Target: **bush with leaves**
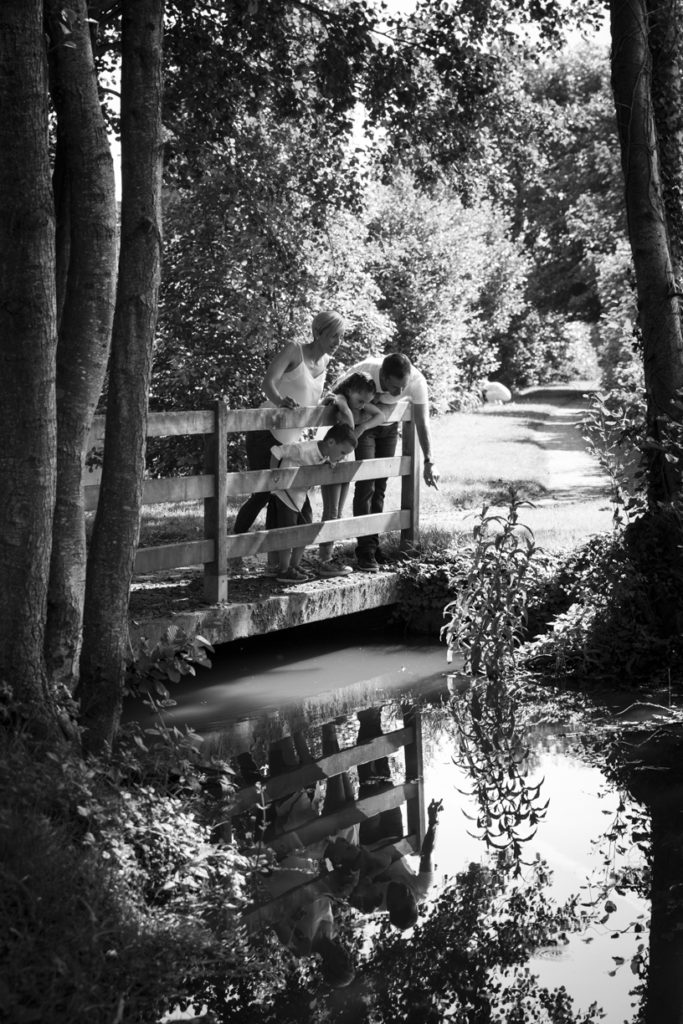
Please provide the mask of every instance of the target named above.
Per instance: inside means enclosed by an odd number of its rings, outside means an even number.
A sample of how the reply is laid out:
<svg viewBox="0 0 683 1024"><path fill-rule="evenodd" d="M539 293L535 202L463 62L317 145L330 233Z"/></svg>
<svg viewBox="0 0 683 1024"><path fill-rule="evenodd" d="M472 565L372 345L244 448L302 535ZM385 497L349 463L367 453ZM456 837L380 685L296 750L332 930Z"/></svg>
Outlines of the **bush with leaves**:
<svg viewBox="0 0 683 1024"><path fill-rule="evenodd" d="M580 322L571 322L553 313L540 314L531 308L514 319L505 333L497 337L499 366L494 376L510 387L524 387L541 384L558 383L579 379L590 380L598 376L597 356L590 341L590 330Z"/></svg>
<svg viewBox="0 0 683 1024"><path fill-rule="evenodd" d="M560 560L551 579L546 578L533 595L530 606L539 635L524 646L523 662L530 668L564 678L601 682L616 679L631 685L655 685L683 678L683 526L683 506L678 498L668 502L653 502L647 491L648 467L654 454L676 463L680 450L680 425L671 417L660 417L657 439L647 433L644 396L623 389L596 396L584 426L591 448L611 480L615 532L594 537Z"/></svg>
<svg viewBox="0 0 683 1024"><path fill-rule="evenodd" d="M356 1002L354 1019L360 1022L397 1020L436 1021L447 1019L455 1024L481 1024L493 1020L524 1022L540 1018L556 1024L585 1024L599 1019L600 1012L594 1004L585 1014L576 1014L565 990L547 991L525 965L535 947L567 941L567 932L579 926L571 901L565 906L554 905L547 895L549 875L546 865L536 860L523 877L511 881L502 859L491 869L475 863L454 878L425 910L408 941L394 929L384 926L359 974L365 983L364 1000Z"/></svg>
<svg viewBox="0 0 683 1024"><path fill-rule="evenodd" d="M680 609L683 605L683 573L676 539L682 527L674 512L656 517L646 515L616 533L596 536L562 559L549 590L546 584L532 599L531 606L539 620L546 616L550 627L521 648L520 664L564 682L603 683L617 679L624 685L652 686L683 678L683 650Z"/></svg>
<svg viewBox="0 0 683 1024"><path fill-rule="evenodd" d="M485 200L467 208L446 185L435 186L430 192L421 192L408 173L397 173L391 183L375 190L370 201L368 265L382 293L380 306L396 326L396 346L413 360L429 381L431 403L438 413L462 406L468 396L498 366L497 347L492 338L505 331L514 316L520 312L527 264L512 240L504 214Z"/></svg>
<svg viewBox="0 0 683 1024"><path fill-rule="evenodd" d="M400 586L399 597L393 616L408 632L439 634L444 624L444 607L454 598L465 575L471 558L471 548L462 548L457 550L448 549L442 553L413 558L398 565L397 574Z"/></svg>
<svg viewBox="0 0 683 1024"><path fill-rule="evenodd" d="M129 694L140 695L149 700L153 700L158 707L169 707L175 705L166 683L178 683L184 676L196 674L194 665L211 668L211 661L207 653L214 650L210 642L197 633L188 634L179 626L169 625L155 645L143 636L132 650L127 667L126 686Z"/></svg>
<svg viewBox="0 0 683 1024"><path fill-rule="evenodd" d="M311 341L311 319L322 308L336 308L344 317L349 329L339 356L339 369L371 350L379 350L394 331L390 322L377 308L378 288L365 268L365 223L355 198L356 216L344 212L337 190L358 174L355 166L336 167L339 177L323 186L317 175L329 176L329 168L310 164L310 138L301 127L264 113L258 117L243 117L235 127L235 137L207 160L200 181L178 187L168 195L165 222L165 266L150 404L152 409L206 409L219 397L232 408L258 407L265 399L261 384L268 362L289 342L305 343ZM202 443L192 438L151 444L150 460L153 471L197 472L202 460ZM229 439L230 464L238 468L243 456L241 437L237 434Z"/></svg>
<svg viewBox="0 0 683 1024"><path fill-rule="evenodd" d="M279 977L277 949L265 956L252 946L230 916L229 906L240 906L252 869L230 844L216 842L209 822L200 820L201 808L210 808L206 798L172 796L165 787L148 781L147 755L134 743L125 743L110 761L84 760L71 750L47 750L33 740L0 732L0 913L6 925L0 943L3 966L0 995L3 1013L12 1021L49 1021L53 1024L109 1024L116 1019L147 1024L179 1005L187 1005L206 979L258 974L261 979Z"/></svg>
<svg viewBox="0 0 683 1024"><path fill-rule="evenodd" d="M640 390L633 391L624 387L592 396L590 409L582 424L584 436L588 442L589 450L596 458L610 480L614 526L624 525L643 515L647 507L644 451L646 446L646 406L644 393Z"/></svg>

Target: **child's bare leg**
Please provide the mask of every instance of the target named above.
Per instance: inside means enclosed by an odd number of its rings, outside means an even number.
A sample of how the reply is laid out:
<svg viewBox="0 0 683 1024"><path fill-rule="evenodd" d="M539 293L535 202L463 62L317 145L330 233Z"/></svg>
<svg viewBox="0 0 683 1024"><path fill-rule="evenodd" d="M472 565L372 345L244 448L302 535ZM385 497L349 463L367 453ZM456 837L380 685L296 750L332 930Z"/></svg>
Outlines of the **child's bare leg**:
<svg viewBox="0 0 683 1024"><path fill-rule="evenodd" d="M340 490L337 508L337 518L342 518L344 509L350 488L350 484L347 482L339 485Z"/></svg>

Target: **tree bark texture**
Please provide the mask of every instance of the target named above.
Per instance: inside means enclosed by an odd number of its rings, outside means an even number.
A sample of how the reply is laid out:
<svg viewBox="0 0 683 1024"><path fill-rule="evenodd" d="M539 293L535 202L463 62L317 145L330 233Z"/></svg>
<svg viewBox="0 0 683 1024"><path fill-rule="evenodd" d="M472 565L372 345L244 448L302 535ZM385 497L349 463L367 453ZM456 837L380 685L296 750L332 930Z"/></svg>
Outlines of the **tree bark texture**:
<svg viewBox="0 0 683 1024"><path fill-rule="evenodd" d="M52 522L55 494L55 377L56 315L54 253L54 218L48 150L48 89L41 0L3 0L0 10L0 479L0 679L11 685L17 700L29 705L31 717L48 722L53 714L44 661L44 639Z"/></svg>
<svg viewBox="0 0 683 1024"><path fill-rule="evenodd" d="M157 315L161 249L161 202L162 134L161 124L163 0L124 0L122 7L122 88L121 97L122 209L118 288L113 332L102 481L93 534L88 558L80 686L82 721L86 729L84 740L90 749L100 749L114 740L120 714L124 668L128 642L128 601L139 531L145 458L148 395Z"/></svg>
<svg viewBox="0 0 683 1024"><path fill-rule="evenodd" d="M113 162L99 99L86 0L48 0L47 17L52 56L52 94L58 122L60 160L56 170L62 176L60 208L68 210L64 234L68 232L67 263L57 348L57 484L46 638L46 659L50 674L73 689L80 651L86 568L85 522L82 482L88 434L104 380L111 341L116 281L116 204Z"/></svg>
<svg viewBox="0 0 683 1024"><path fill-rule="evenodd" d="M611 0L612 79L624 177L628 229L635 269L640 326L642 334L645 382L647 396L649 433L657 440L661 435L660 416L677 414L672 402L683 383L683 343L669 228L663 194L660 147L652 97L653 74L646 0ZM649 478L651 503L669 500L679 492L681 472L660 453L653 458Z"/></svg>
<svg viewBox="0 0 683 1024"><path fill-rule="evenodd" d="M652 100L659 145L663 194L669 234L669 242L677 293L679 313L683 306L683 188L683 8L680 0L648 0L649 45L652 56Z"/></svg>

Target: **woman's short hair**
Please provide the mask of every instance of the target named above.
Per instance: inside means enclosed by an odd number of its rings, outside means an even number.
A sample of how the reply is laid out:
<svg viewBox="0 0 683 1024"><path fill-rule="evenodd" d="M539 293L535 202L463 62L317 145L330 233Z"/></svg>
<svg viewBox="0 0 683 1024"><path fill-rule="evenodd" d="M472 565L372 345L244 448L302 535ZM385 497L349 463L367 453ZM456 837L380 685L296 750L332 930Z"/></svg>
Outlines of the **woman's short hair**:
<svg viewBox="0 0 683 1024"><path fill-rule="evenodd" d="M344 329L344 322L342 316L338 313L334 311L325 310L319 312L314 318L312 322L312 329L314 336L318 335L330 329Z"/></svg>
<svg viewBox="0 0 683 1024"><path fill-rule="evenodd" d="M371 375L363 371L359 371L351 374L343 380L333 389L333 393L340 394L347 398L351 391L359 391L366 390L373 395L376 393L376 385Z"/></svg>

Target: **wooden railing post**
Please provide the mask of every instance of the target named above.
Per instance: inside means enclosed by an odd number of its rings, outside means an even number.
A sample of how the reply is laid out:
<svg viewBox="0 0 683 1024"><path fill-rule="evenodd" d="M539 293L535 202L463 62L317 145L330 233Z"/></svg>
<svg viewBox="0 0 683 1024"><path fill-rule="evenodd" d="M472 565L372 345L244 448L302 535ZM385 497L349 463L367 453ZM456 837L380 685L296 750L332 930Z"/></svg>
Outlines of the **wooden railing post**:
<svg viewBox="0 0 683 1024"><path fill-rule="evenodd" d="M402 422L402 455L411 457L411 472L407 475L402 477L401 492L401 509L410 511L410 525L401 531L400 547L406 549L414 546L419 541L419 508L420 486L420 451L417 439L414 415L409 419Z"/></svg>
<svg viewBox="0 0 683 1024"><path fill-rule="evenodd" d="M421 715L418 708L412 706L405 709L403 715L404 727L412 727L414 735L413 742L406 745L404 749L406 770L406 782L417 782L417 788L414 794L406 801L407 829L408 834L414 833L417 837L417 847L419 851L425 835L426 821L423 774L424 770L424 763Z"/></svg>
<svg viewBox="0 0 683 1024"><path fill-rule="evenodd" d="M214 476L214 497L204 499L204 537L214 541L214 561L204 564L204 595L206 600L215 603L228 601L227 540L227 405L223 400L217 400L215 408L214 433L208 436L205 452L205 469Z"/></svg>

